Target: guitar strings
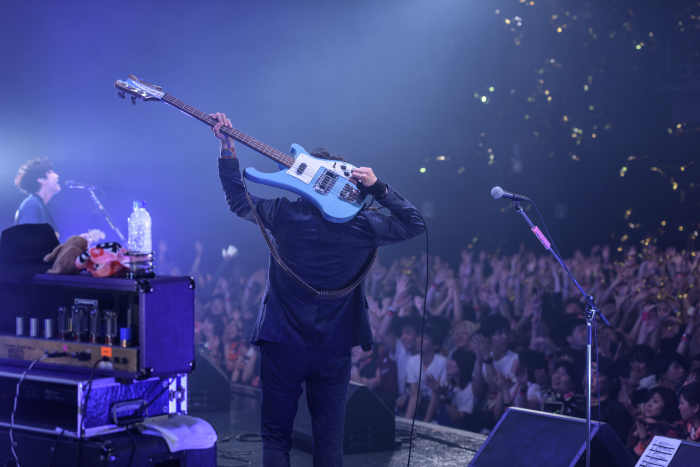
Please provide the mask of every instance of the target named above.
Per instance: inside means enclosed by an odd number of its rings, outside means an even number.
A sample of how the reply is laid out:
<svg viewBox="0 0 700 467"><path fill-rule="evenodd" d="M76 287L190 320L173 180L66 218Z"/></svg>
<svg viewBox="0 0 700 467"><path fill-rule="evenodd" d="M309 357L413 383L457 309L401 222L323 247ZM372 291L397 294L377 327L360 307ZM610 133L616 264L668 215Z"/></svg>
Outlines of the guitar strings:
<svg viewBox="0 0 700 467"><path fill-rule="evenodd" d="M289 170L293 169L296 162L296 159L233 128L227 128L229 133L235 133L234 139L251 148L266 155L285 166L289 167ZM166 102L197 117L201 120L206 120L208 125L212 121L212 117L196 108L168 94L163 97ZM348 179L340 175L337 177L346 181L337 184L337 180L326 194L331 194L339 198L344 188L349 184L352 188L357 188ZM310 176L304 175L304 180L300 177L294 177L311 186L318 171ZM342 185L339 189L334 187ZM319 175L317 180L323 175ZM290 161L291 165L287 166Z"/></svg>

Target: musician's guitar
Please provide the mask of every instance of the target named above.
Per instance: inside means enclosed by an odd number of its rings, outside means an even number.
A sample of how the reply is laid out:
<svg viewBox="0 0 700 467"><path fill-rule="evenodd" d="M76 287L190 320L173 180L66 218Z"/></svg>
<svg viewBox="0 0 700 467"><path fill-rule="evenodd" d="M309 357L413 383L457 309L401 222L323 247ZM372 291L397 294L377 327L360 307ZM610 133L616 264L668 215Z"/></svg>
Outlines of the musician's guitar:
<svg viewBox="0 0 700 467"><path fill-rule="evenodd" d="M348 178L355 166L344 162L323 160L312 157L300 145L292 144L290 156L267 145L233 128L222 127L221 132L272 159L277 163L281 170L274 173L265 173L249 168L244 171L245 177L251 181L281 188L297 194L312 202L321 211L324 218L332 222L341 223L350 220L364 207L365 197ZM212 127L218 123L216 119L162 91L161 87L148 84L132 75L125 81L119 80L114 83L120 97L124 98L126 93L130 95L133 103L139 98L145 101L163 101L196 119Z"/></svg>

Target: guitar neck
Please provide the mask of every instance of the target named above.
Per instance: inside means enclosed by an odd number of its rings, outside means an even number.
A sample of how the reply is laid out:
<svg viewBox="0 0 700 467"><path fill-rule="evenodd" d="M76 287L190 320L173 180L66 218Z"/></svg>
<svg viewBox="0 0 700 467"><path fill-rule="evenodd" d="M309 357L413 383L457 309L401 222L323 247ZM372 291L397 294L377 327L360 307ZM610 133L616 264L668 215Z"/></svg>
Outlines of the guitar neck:
<svg viewBox="0 0 700 467"><path fill-rule="evenodd" d="M287 167L291 167L294 163L294 158L259 141L233 128L225 127L221 127L221 132L232 138L270 158L278 163ZM161 100L213 128L218 122L216 119L201 111L166 93Z"/></svg>

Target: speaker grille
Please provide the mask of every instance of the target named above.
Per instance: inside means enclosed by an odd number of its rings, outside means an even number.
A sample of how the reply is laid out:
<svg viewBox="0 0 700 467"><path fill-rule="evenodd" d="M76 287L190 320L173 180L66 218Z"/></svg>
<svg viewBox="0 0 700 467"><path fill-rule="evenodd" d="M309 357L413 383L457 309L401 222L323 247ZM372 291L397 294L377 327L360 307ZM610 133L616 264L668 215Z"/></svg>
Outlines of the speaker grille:
<svg viewBox="0 0 700 467"><path fill-rule="evenodd" d="M506 465L510 467L531 467L546 459L549 466L554 467L567 467L580 457L580 450L585 449L586 437L586 426L579 421L562 417L561 419L539 414L534 415L528 412L510 411L501 421L500 425L495 428L479 455L472 464L476 467L480 466L489 467L497 465Z"/></svg>
<svg viewBox="0 0 700 467"><path fill-rule="evenodd" d="M698 466L700 465L700 445L695 443L684 441L679 447L677 451L669 465L669 467Z"/></svg>
<svg viewBox="0 0 700 467"><path fill-rule="evenodd" d="M511 407L505 413L477 454L470 465L487 467L500 466L515 467L546 466L550 467L585 465L583 456L585 452L587 432L586 420L564 416ZM595 436L592 445L592 466L610 467L616 465L620 467L634 466L634 459L608 424L595 422L592 426L592 432Z"/></svg>

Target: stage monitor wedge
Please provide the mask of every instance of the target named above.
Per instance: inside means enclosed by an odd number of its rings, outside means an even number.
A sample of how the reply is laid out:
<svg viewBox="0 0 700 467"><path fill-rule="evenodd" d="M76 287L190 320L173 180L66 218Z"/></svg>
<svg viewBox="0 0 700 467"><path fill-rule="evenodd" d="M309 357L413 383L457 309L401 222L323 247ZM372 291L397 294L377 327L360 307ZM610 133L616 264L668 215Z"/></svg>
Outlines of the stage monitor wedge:
<svg viewBox="0 0 700 467"><path fill-rule="evenodd" d="M364 385L351 382L348 391L346 402L346 413L344 425L344 439L343 450L344 454L386 451L395 449L395 416L376 395ZM305 391L300 397L297 415L295 420L293 437L294 447L308 452L312 452L311 421Z"/></svg>
<svg viewBox="0 0 700 467"><path fill-rule="evenodd" d="M509 408L501 418L469 465L475 467L492 467L497 466L520 467L542 466L555 467L564 467L585 466L585 454L587 430L586 421L582 419L517 408ZM595 436L592 445L591 467L634 467L635 461L622 442L607 423L592 422L592 431Z"/></svg>

